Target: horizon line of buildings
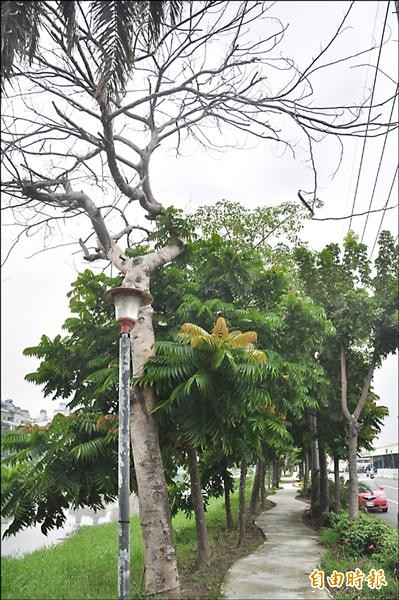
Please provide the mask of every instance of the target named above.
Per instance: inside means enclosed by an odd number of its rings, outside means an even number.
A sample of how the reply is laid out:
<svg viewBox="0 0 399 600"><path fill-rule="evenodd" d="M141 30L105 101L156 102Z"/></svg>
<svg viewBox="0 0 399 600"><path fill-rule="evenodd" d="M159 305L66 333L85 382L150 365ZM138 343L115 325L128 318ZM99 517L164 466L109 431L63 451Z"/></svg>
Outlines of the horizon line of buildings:
<svg viewBox="0 0 399 600"><path fill-rule="evenodd" d="M20 408L14 404L13 400L8 398L9 399L1 400L1 431L11 430L23 425L33 424L44 425L48 424L51 420L49 417L46 409L40 409L38 417L31 417L29 410ZM61 414L68 415L69 413L66 402L62 402L54 409L52 418L57 414Z"/></svg>

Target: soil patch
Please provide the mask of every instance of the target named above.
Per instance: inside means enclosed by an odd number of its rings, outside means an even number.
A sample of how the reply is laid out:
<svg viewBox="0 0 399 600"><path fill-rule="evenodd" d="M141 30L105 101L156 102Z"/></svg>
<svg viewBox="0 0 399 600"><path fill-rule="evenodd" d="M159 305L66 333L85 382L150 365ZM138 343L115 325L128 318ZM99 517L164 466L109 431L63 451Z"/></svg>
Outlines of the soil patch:
<svg viewBox="0 0 399 600"><path fill-rule="evenodd" d="M317 531L319 531L323 525L321 517L312 517L310 512L310 508L308 508L304 510L304 511L302 519L304 523L313 529Z"/></svg>
<svg viewBox="0 0 399 600"><path fill-rule="evenodd" d="M210 565L198 565L194 553L192 564L180 573L182 596L183 600L215 600L220 598L220 587L227 571L236 560L253 552L265 539L263 533L254 523L255 518L251 516L247 521L245 545L237 548L238 530L219 530L215 536L209 538L211 558ZM259 513L274 507L273 502L266 500L266 506Z"/></svg>

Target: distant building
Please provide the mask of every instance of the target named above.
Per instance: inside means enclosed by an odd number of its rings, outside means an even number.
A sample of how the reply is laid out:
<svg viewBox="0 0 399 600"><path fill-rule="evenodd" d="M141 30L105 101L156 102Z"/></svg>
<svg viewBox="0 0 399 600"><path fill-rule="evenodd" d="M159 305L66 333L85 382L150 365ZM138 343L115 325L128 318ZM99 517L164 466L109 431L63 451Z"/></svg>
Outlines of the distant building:
<svg viewBox="0 0 399 600"><path fill-rule="evenodd" d="M32 423L29 411L14 405L12 399L7 399L1 402L1 430L3 431L7 430L14 429L20 426Z"/></svg>
<svg viewBox="0 0 399 600"><path fill-rule="evenodd" d="M47 425L49 422L49 420L47 412L45 409L41 409L39 413L39 416L33 419L33 423L38 425L41 426Z"/></svg>
<svg viewBox="0 0 399 600"><path fill-rule="evenodd" d="M69 410L67 407L67 403L63 402L60 402L58 406L59 407L54 410L54 416L58 414L62 414L66 416L69 414Z"/></svg>
<svg viewBox="0 0 399 600"><path fill-rule="evenodd" d="M398 443L396 442L377 447L370 453L373 461L374 466L379 469L383 468L398 469L399 467L399 460Z"/></svg>

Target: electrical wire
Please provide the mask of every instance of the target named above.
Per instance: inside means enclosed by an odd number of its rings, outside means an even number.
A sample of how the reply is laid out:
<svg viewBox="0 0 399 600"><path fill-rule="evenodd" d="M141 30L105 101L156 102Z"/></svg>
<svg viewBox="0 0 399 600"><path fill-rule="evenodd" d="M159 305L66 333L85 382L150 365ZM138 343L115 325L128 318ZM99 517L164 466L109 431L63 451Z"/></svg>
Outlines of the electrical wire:
<svg viewBox="0 0 399 600"><path fill-rule="evenodd" d="M356 157L359 140L359 138L356 138L356 144L352 160L350 177L349 180L349 184L345 204L345 213L349 208L349 199L352 186L353 177L355 168ZM374 19L373 32L372 31L371 42L373 43L375 36L376 27L377 23L377 19L380 7L381 1L379 0L377 6ZM363 97L365 96L369 77L370 65L369 63L367 67L365 80L363 90ZM371 52L370 50L369 54L368 63L370 60L370 56Z"/></svg>
<svg viewBox="0 0 399 600"><path fill-rule="evenodd" d="M371 260L374 251L383 222L387 208L388 203L392 192L397 174L398 174L399 166L397 166L395 172L389 192L385 205L383 214L382 215L380 223L374 242L369 258Z"/></svg>
<svg viewBox="0 0 399 600"><path fill-rule="evenodd" d="M369 125L370 123L371 113L376 85L383 43L387 21L389 12L390 0L387 3L387 7L384 22L379 49L373 84L368 114L365 134L363 144L360 162L357 179L354 197L351 212L353 215L354 211L362 168ZM348 230L351 228L352 219L350 219Z"/></svg>
<svg viewBox="0 0 399 600"><path fill-rule="evenodd" d="M382 208L370 210L359 213L355 213L351 215L335 217L327 217L321 218L313 217L312 216L311 221L332 221L345 220L351 218L351 216L354 217L363 216L367 215L371 213L375 213L393 209L394 208L396 208L399 204L396 204L388 207L385 204Z"/></svg>
<svg viewBox="0 0 399 600"><path fill-rule="evenodd" d="M389 126L391 123L396 100L397 96L395 95L392 106L391 111L389 118L389 124L385 136L381 154L379 163L374 184L372 193L365 222L361 239L361 242L363 242L364 237L367 226L369 215L374 197L375 192L378 179L383 158L386 146L386 144L389 132ZM399 89L397 86L397 91Z"/></svg>

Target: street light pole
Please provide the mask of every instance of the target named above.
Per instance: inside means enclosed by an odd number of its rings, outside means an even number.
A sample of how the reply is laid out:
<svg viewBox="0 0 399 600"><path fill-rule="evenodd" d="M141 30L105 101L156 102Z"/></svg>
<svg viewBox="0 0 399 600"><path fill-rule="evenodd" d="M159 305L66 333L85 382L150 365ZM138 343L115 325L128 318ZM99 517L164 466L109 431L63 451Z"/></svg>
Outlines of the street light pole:
<svg viewBox="0 0 399 600"><path fill-rule="evenodd" d="M113 303L115 307L116 319L120 325L121 331L119 346L119 414L118 459L118 490L119 512L118 547L118 600L130 600L130 512L129 508L130 490L130 364L131 360L130 333L137 321L140 307L151 304L152 296L147 292L142 290L124 287L107 290L104 295L105 301Z"/></svg>
<svg viewBox="0 0 399 600"><path fill-rule="evenodd" d="M130 337L128 332L121 332L119 344L119 357L120 361L119 376L119 426L118 449L118 497L119 501L118 564L118 600L130 600L130 513L129 509L130 487Z"/></svg>

